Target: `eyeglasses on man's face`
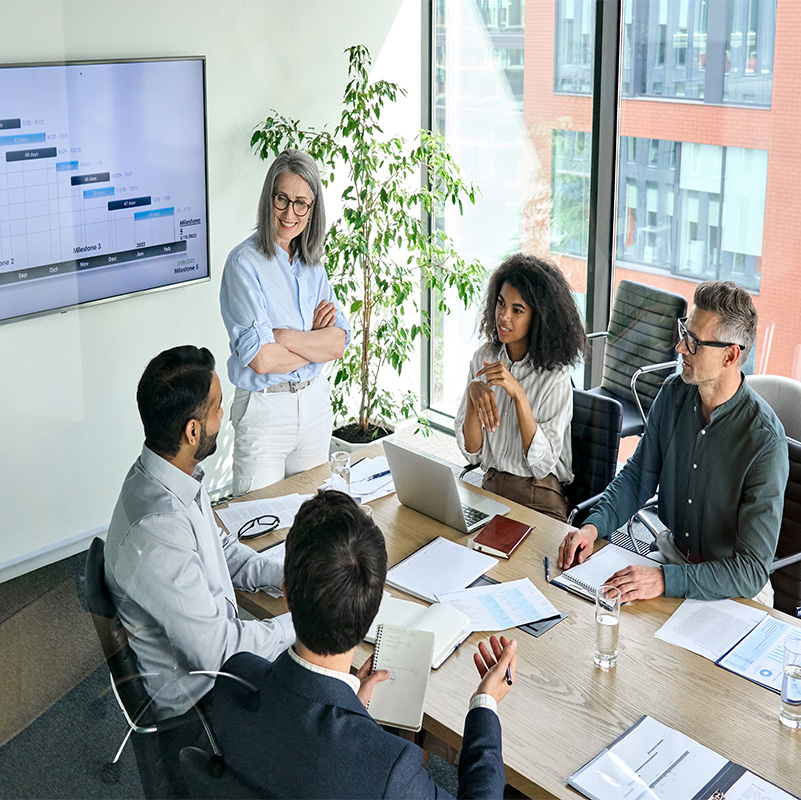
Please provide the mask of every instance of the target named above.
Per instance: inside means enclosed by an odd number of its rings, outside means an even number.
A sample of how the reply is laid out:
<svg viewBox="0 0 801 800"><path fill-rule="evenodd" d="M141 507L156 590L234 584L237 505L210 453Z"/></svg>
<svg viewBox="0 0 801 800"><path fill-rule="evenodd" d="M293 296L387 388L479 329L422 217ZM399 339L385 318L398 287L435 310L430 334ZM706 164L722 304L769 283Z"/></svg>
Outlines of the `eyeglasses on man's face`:
<svg viewBox="0 0 801 800"><path fill-rule="evenodd" d="M244 540L257 537L277 529L279 524L279 517L271 514L257 516L245 523L239 530L237 535L239 539Z"/></svg>
<svg viewBox="0 0 801 800"><path fill-rule="evenodd" d="M299 217L305 217L309 212L312 207L313 203L309 203L302 199L298 199L293 201L286 195L280 192L273 195L273 204L276 209L280 211L286 210L291 204L295 214Z"/></svg>
<svg viewBox="0 0 801 800"><path fill-rule="evenodd" d="M696 355L698 347L709 347L724 348L736 345L742 349L742 345L733 342L703 341L700 340L686 328L686 323L687 317L678 319L678 331L680 340L683 340L688 352L692 355Z"/></svg>

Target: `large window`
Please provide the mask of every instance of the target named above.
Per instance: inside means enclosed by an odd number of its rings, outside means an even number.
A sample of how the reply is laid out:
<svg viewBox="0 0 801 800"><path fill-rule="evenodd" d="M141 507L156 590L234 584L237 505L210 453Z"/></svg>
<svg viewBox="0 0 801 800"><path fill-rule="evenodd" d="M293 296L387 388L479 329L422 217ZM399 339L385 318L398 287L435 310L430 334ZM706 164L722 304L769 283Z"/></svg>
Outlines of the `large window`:
<svg viewBox="0 0 801 800"><path fill-rule="evenodd" d="M590 154L592 102L583 96L575 113L565 113L553 106L555 74L553 68L555 8L550 7L548 25L530 24L547 5L539 1L526 5L523 0L434 0L433 128L446 139L458 163L479 183L482 193L475 207L467 208L463 217L454 209L446 209L433 222L449 232L464 255L480 259L489 272L508 255L520 251L556 259L569 278L583 309L586 286L588 159ZM434 315L431 347L429 403L433 410L454 415L464 389L470 357L478 345L475 329L479 308L462 309L456 297L449 298L450 315ZM575 0L575 55L591 73L592 43L592 0ZM552 207L552 176L559 176L561 207ZM561 139L558 129L572 127Z"/></svg>
<svg viewBox="0 0 801 800"><path fill-rule="evenodd" d="M623 0L620 28L620 94L612 290L624 278L675 291L691 301L696 284L705 279L733 280L751 292L760 317L757 345L745 371L786 375L801 380L801 293L797 263L801 245L801 200L798 96L801 80L795 67L798 36L801 31L801 3L766 0ZM449 76L437 97L438 128L483 187L481 206L471 218L445 218L439 221L491 269L513 248L553 259L566 274L581 305L594 293L587 283L591 172L593 64L596 0L531 0L519 17L525 23L514 31L514 51L522 53L522 86L504 73L503 30L490 27L486 4L475 0L437 0L437 74ZM463 390L468 358L477 343L471 333L476 310L444 320L434 341L432 406L451 414Z"/></svg>

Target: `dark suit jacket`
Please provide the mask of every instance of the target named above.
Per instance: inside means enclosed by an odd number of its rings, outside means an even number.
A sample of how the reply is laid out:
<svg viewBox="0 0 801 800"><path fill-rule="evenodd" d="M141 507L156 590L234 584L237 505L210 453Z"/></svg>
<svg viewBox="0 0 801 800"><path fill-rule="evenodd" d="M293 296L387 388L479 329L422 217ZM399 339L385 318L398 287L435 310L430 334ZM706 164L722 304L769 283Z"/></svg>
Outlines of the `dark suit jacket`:
<svg viewBox="0 0 801 800"><path fill-rule="evenodd" d="M296 664L285 651L274 663L249 653L238 653L226 661L221 670L243 677L259 689L255 694L231 678L218 677L213 694L214 725L229 768L271 798L444 798L452 797L435 784L423 767L421 748L382 729L370 716L350 687L337 679L313 673ZM505 781L501 747L501 727L496 713L480 707L467 713L459 771L459 797L482 798L502 798Z"/></svg>

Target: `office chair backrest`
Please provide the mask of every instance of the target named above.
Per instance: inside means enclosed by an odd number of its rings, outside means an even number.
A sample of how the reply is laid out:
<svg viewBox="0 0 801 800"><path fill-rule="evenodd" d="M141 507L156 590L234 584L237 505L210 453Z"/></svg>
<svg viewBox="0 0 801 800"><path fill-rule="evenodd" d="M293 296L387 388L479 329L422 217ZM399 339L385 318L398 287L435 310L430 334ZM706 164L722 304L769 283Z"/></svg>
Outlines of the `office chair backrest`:
<svg viewBox="0 0 801 800"><path fill-rule="evenodd" d="M573 416L571 424L572 466L574 480L566 489L570 509L583 502L603 492L615 475L623 412L620 403L614 399L573 388Z"/></svg>
<svg viewBox="0 0 801 800"><path fill-rule="evenodd" d="M86 585L88 606L111 674L122 702L130 718L141 726L153 724L147 711L142 712L149 702L149 696L140 675L136 658L129 644L127 633L120 620L105 580L104 561L104 541L96 537L90 545L86 565Z"/></svg>
<svg viewBox="0 0 801 800"><path fill-rule="evenodd" d="M770 405L784 426L786 435L790 438L801 441L801 382L783 376L762 374L748 376L747 383L755 391Z"/></svg>
<svg viewBox="0 0 801 800"><path fill-rule="evenodd" d="M788 481L785 493L782 521L776 555L777 559L784 558L801 552L801 442L788 438L790 468ZM771 580L774 590L774 607L794 616L797 608L801 606L801 560L771 573Z"/></svg>
<svg viewBox="0 0 801 800"><path fill-rule="evenodd" d="M686 314L687 302L685 298L677 294L623 279L617 287L606 339L604 367L601 387L613 396L632 401L631 376L641 366L666 362L676 358L675 347L678 341L677 320ZM647 413L666 376L665 372L641 375L637 385L638 394L643 405L643 410Z"/></svg>
<svg viewBox="0 0 801 800"><path fill-rule="evenodd" d="M180 750L179 759L182 774L192 800L217 800L222 797L228 800L251 800L260 796L259 792L230 770L221 759L195 747L185 747Z"/></svg>

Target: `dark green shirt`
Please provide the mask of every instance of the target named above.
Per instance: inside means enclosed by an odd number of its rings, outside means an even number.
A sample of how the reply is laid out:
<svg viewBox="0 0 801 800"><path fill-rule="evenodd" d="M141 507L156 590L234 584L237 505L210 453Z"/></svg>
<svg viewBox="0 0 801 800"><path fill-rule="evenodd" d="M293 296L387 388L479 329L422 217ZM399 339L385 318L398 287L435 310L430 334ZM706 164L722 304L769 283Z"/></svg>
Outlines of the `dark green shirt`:
<svg viewBox="0 0 801 800"><path fill-rule="evenodd" d="M636 451L606 491L586 522L596 526L601 536L607 537L659 490L658 513L663 523L673 532L677 546L695 563L663 566L666 596L706 599L755 596L767 582L778 539L789 466L788 450L784 430L772 409L743 381L733 397L714 411L708 425L703 416L698 387L685 384L678 375L667 379L650 410L645 430Z"/></svg>

